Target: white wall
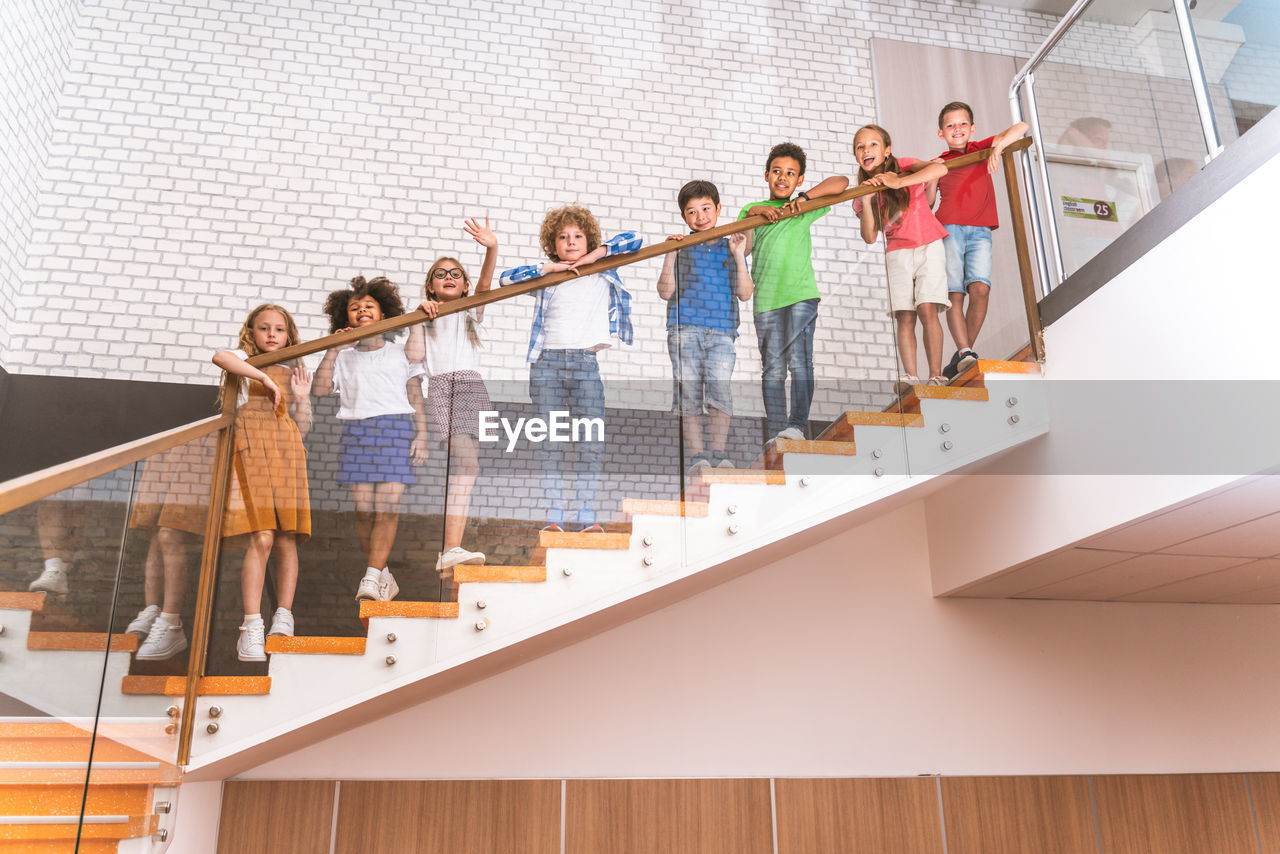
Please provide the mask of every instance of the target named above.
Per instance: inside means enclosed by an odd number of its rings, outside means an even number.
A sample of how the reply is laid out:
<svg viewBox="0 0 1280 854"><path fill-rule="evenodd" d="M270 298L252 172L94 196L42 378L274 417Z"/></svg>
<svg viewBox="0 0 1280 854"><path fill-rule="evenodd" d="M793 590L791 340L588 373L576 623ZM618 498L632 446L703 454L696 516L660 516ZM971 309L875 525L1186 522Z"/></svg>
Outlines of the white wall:
<svg viewBox="0 0 1280 854"><path fill-rule="evenodd" d="M82 0L6 0L0 7L0 212L0 367L10 368L15 364L10 352L10 332L16 319L15 301L24 280L23 272L37 208L41 178L49 155L60 104L59 96L74 42L76 16Z"/></svg>
<svg viewBox="0 0 1280 854"><path fill-rule="evenodd" d="M691 177L710 177L720 185L728 217L764 195L763 160L771 144L792 138L808 150L810 181L851 170L851 133L875 115L869 41L872 35L1025 56L1043 39L1051 21L1043 16L956 3L808 2L779 7L763 2L661 3L627 0L602 17L597 7L567 6L554 15L534 1L453 6L397 3L90 0L85 9L86 34L69 78L14 333L13 364L22 372L209 382L208 353L230 341L247 308L266 299L294 308L307 338L324 333L319 310L324 295L354 274L386 273L415 295L426 267L440 253L456 253L473 266L481 255L459 228L464 216L489 213L501 237L503 265L537 259L536 226L548 206L576 200L591 205L607 232L636 228L652 240L680 230L675 193ZM819 396L826 412L884 389L895 372L890 326L884 315L881 251L862 247L847 207L816 226L815 258L825 303L817 327L820 377L847 380L853 390ZM654 260L624 273L637 295L638 346L604 357L606 378L667 374L662 305L651 291L659 266ZM530 306L526 300L491 310L489 373L493 379L521 378ZM745 321L738 354L745 409L753 406L758 368L752 326Z"/></svg>
<svg viewBox="0 0 1280 854"><path fill-rule="evenodd" d="M706 776L822 776L1267 770L1280 766L1280 744L1272 711L1280 697L1280 663L1255 651L1273 632L1276 608L933 599L922 505L918 502L711 591L435 700L364 725L246 772L242 778L416 778Z"/></svg>

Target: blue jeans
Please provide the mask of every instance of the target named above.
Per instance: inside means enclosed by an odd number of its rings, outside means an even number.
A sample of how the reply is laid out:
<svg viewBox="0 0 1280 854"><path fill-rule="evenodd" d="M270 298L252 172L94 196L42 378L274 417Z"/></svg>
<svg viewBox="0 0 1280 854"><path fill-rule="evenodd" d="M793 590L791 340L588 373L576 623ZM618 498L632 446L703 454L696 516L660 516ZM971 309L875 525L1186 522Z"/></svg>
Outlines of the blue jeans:
<svg viewBox="0 0 1280 854"><path fill-rule="evenodd" d="M944 240L948 291L952 293L966 293L971 283L980 282L990 286L992 267L992 232L990 228L979 226L947 225L948 235Z"/></svg>
<svg viewBox="0 0 1280 854"><path fill-rule="evenodd" d="M819 299L810 299L777 309L756 314L754 318L762 364L762 391L768 436L773 437L790 426L805 431L814 391L813 343ZM791 403L788 415L785 385L788 372L791 378Z"/></svg>
<svg viewBox="0 0 1280 854"><path fill-rule="evenodd" d="M600 378L596 352L588 350L544 350L530 368L530 395L537 415L550 421L552 411L569 411L569 418L605 418L603 383ZM603 441L554 442L549 439L540 443L539 458L542 476L542 488L549 508L579 506L578 522L594 523L594 502L602 468L604 449ZM571 443L576 452L573 464L566 469L566 453ZM593 436L592 431L585 431L583 436Z"/></svg>

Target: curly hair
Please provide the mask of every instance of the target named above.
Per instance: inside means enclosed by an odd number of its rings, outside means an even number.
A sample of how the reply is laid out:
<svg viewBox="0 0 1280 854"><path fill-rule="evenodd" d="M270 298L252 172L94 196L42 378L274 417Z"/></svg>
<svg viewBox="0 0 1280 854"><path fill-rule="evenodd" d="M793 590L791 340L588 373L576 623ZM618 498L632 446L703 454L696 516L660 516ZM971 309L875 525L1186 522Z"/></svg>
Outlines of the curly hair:
<svg viewBox="0 0 1280 854"><path fill-rule="evenodd" d="M886 224L892 225L905 211L910 201L908 188L885 188L880 189L870 201L877 230L883 231ZM869 173L859 165L858 182L860 184L876 174L886 171L900 173L899 161L892 153L887 153L884 160L874 173ZM866 130L880 135L886 153L891 149L892 141L888 132L881 126L874 124L868 124L856 131L854 139L855 153L857 137Z"/></svg>
<svg viewBox="0 0 1280 854"><path fill-rule="evenodd" d="M545 216L540 229L540 245L547 257L554 261L560 260L556 252L556 238L563 228L570 224L577 225L586 237L588 253L594 250L601 245L601 234L599 226L593 214L587 209L581 206L567 205L549 211Z"/></svg>
<svg viewBox="0 0 1280 854"><path fill-rule="evenodd" d="M799 168L799 174L804 176L806 168L806 154L800 146L791 142L784 142L776 145L771 149L768 155L764 172L767 175L775 159L782 157L788 157L796 160Z"/></svg>
<svg viewBox="0 0 1280 854"><path fill-rule="evenodd" d="M404 314L404 306L396 285L384 277L377 277L367 281L361 275L350 279L350 287L331 292L326 299L323 310L330 320L330 334L335 333L350 326L347 314L348 306L352 300L368 296L373 298L380 306L384 319Z"/></svg>
<svg viewBox="0 0 1280 854"><path fill-rule="evenodd" d="M258 347L254 339L252 328L258 317L265 311L276 311L284 318L287 332L287 339L286 346L292 346L300 343L300 337L296 324L288 311L281 306L274 304L262 304L251 310L240 330L238 337L239 348L251 357L263 353Z"/></svg>

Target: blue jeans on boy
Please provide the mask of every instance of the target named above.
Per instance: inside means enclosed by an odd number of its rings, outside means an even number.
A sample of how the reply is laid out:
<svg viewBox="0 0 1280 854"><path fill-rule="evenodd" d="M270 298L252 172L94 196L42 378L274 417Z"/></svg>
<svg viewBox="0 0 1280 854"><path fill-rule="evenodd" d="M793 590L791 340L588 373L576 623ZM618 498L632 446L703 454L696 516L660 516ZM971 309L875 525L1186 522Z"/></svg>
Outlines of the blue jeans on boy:
<svg viewBox="0 0 1280 854"><path fill-rule="evenodd" d="M789 426L805 431L814 391L813 343L819 299L810 299L769 311L756 314L754 318L762 364L762 391L768 437L772 438ZM788 412L785 385L788 371L791 377L790 416Z"/></svg>
<svg viewBox="0 0 1280 854"><path fill-rule="evenodd" d="M569 411L569 418L599 418L603 422L605 411L603 384L600 377L596 352L590 350L544 349L530 367L530 394L536 413L550 423L552 411ZM604 449L603 441L584 440L595 433L587 429L582 441L568 442L547 440L542 442L538 453L542 475L542 486L549 508L562 507L567 511L580 506L576 521L586 524L594 523L594 502L602 468ZM566 471L566 451L571 443L576 451L574 464Z"/></svg>

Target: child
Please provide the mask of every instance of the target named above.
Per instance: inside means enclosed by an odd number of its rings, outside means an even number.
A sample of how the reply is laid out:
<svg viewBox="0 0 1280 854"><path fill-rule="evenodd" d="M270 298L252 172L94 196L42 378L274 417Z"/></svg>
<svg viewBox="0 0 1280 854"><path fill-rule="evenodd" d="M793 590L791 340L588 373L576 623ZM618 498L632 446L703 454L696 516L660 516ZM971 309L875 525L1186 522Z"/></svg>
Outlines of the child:
<svg viewBox="0 0 1280 854"><path fill-rule="evenodd" d="M604 424L604 392L597 360L598 351L611 346L610 337L616 334L624 344L631 344L630 295L613 269L535 291L535 310L527 357L530 364L530 393L534 406L549 423L552 411L569 411L573 418L597 419ZM608 255L635 252L641 245L641 238L633 232L622 233L601 244L599 224L587 208L566 206L548 211L541 226L539 243L551 262L513 268L502 273L501 285L508 285L563 271L578 273L579 268ZM587 429L585 440L576 442L577 462L571 472L564 472L565 442L540 443L543 488L548 506L546 531L563 531L572 504L576 531L592 533L604 531L597 523L594 504L603 461L603 435Z"/></svg>
<svg viewBox="0 0 1280 854"><path fill-rule="evenodd" d="M478 329L483 319L484 305L467 311L446 315L425 325L426 364L429 377L427 404L429 415L449 448L447 496L443 548L435 567L444 576L450 575L456 564L484 564L485 554L462 549L461 543L467 520L471 492L478 474L479 411L491 409L486 387L478 371L481 342ZM443 256L434 263L426 276L425 293L428 301L419 307L434 319L438 306L469 295L471 281L456 259ZM477 295L490 289L497 258L497 240L486 219L483 226L475 219L464 222L464 230L487 249L476 288Z"/></svg>
<svg viewBox="0 0 1280 854"><path fill-rule="evenodd" d="M659 296L668 302L668 347L673 367L675 408L682 413L684 431L691 453L691 469L708 466L732 468L733 464L725 452L732 409L730 380L735 362L734 342L738 333L739 318L737 300L749 300L754 286L745 259L748 235L740 233L666 255L657 286ZM722 209L717 187L709 181L695 180L683 185L677 197L682 218L693 234L714 228ZM707 413L710 453L704 449L702 413ZM685 235L672 235L668 240L681 240Z"/></svg>
<svg viewBox="0 0 1280 854"><path fill-rule="evenodd" d="M940 110L938 135L949 147L935 162L943 162L971 152L992 148L985 168L979 163L946 172L938 181L936 189L943 194L935 215L948 232L944 242L945 262L951 311L947 315L948 327L957 348L942 374L949 382L979 359L973 348L987 312L990 289L992 230L999 226L995 192L991 177L999 167L1001 154L1006 146L1023 135L1029 129L1027 124L1019 122L996 135L979 141L971 141L976 129L971 108L963 102L951 102ZM928 200L932 205L934 188L931 184L927 191Z"/></svg>
<svg viewBox="0 0 1280 854"><path fill-rule="evenodd" d="M267 559L274 546L277 563L276 588L278 604L270 630L271 635L293 635L294 622L291 610L298 572L297 545L310 537L310 514L305 451L301 440L311 426L310 392L313 379L305 367L280 364L258 370L245 359L299 343L297 328L286 309L266 303L252 310L239 335L240 349L219 351L212 360L221 370L250 380L242 390L234 430L233 478L223 523L223 537L249 535L242 570L242 594L244 615L236 650L240 661L266 661L261 602Z"/></svg>
<svg viewBox="0 0 1280 854"><path fill-rule="evenodd" d="M830 210L826 207L799 214L799 201L839 193L848 187L848 179L841 176L828 177L808 191L793 195L805 179L806 155L799 146L788 142L773 146L766 160L765 180L770 190L770 199L743 207L738 219L761 214L770 222L753 230L754 317L762 364L762 392L766 415L766 433L772 439L804 439L814 391L813 344L819 298L811 257L811 225ZM791 378L791 397L789 414L785 388L788 371Z"/></svg>
<svg viewBox="0 0 1280 854"><path fill-rule="evenodd" d="M316 372L315 394L320 397L336 392L341 396L337 417L342 423L338 482L350 486L358 535L367 566L357 590L356 600L391 601L400 590L387 565L398 527L399 507L405 486L415 483L413 467L424 463L428 454L428 439L420 379L424 349L421 325L414 327L404 345L379 334L328 350ZM330 319L330 333L363 327L405 313L397 287L383 276L367 281L358 275L350 281L351 287L330 292L323 309Z"/></svg>
<svg viewBox="0 0 1280 854"><path fill-rule="evenodd" d="M944 385L947 381L941 374L942 331L937 312L948 307L945 258L941 242L947 233L934 216L926 200L924 185L941 177L947 169L941 164L893 155L889 133L877 125L866 125L856 133L853 144L859 183L889 188L867 198L854 198L853 205L861 220L861 235L867 244L873 244L883 230L886 240L886 265L891 315L896 319L896 341L905 372L895 385L895 392L904 394L920 381L917 377L915 323L918 317L922 326L930 385Z"/></svg>

